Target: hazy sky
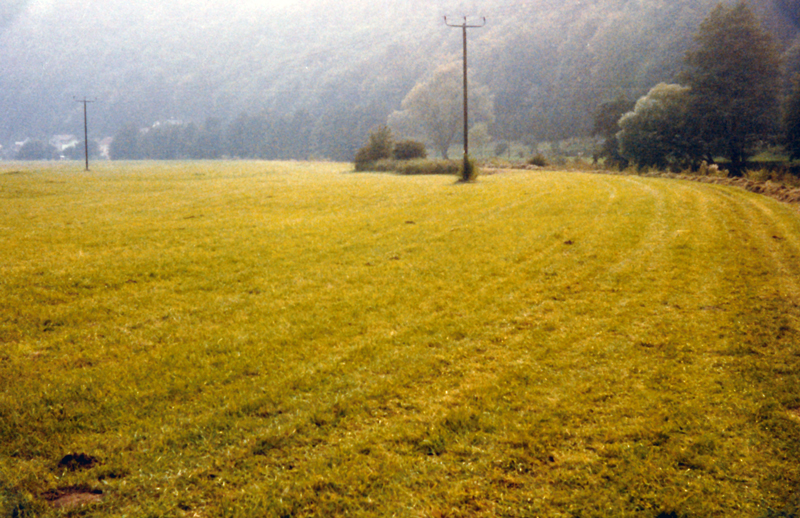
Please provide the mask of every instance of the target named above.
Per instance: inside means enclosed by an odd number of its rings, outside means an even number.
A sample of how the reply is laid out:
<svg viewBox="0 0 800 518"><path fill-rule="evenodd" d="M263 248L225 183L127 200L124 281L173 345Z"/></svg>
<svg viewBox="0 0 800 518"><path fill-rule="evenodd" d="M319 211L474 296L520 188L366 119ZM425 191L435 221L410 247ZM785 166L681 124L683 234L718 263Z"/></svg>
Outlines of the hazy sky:
<svg viewBox="0 0 800 518"><path fill-rule="evenodd" d="M201 6L211 6L218 7L227 5L232 7L239 6L253 7L263 9L279 9L299 4L297 0L237 0L234 4L227 0L169 0L173 3L180 3ZM24 0L20 3L27 4L27 9L29 13L36 14L46 14L51 12L56 9L69 5L73 7L88 6L92 4L105 3L101 0ZM127 5L131 7L141 6L143 8L161 3L161 0L131 0Z"/></svg>

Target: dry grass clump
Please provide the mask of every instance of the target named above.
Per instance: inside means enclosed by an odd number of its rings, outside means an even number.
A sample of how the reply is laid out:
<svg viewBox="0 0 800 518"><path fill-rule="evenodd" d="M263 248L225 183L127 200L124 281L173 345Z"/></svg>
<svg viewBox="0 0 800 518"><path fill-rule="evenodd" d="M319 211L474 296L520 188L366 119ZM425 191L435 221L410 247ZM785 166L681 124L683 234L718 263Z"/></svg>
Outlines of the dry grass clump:
<svg viewBox="0 0 800 518"><path fill-rule="evenodd" d="M523 172L489 176L467 189L442 176L352 175L349 165L243 162L104 164L88 175L75 169L0 171L0 432L0 515L80 516L775 516L789 513L800 479L796 458L800 455L800 220L795 211L772 200L727 187L626 176Z"/></svg>

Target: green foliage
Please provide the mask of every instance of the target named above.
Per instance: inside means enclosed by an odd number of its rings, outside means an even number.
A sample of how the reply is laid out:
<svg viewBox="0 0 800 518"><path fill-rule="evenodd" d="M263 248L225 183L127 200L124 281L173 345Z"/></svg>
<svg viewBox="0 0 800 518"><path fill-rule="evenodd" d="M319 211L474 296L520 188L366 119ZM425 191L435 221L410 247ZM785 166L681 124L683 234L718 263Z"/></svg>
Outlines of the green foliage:
<svg viewBox="0 0 800 518"><path fill-rule="evenodd" d="M779 57L772 37L761 28L757 19L745 2L741 1L734 6L718 5L702 23L695 38L698 46L686 55L687 72L686 80L692 89L690 115L694 131L704 146L704 154L710 159L718 155L730 160L733 175L741 174L746 160L752 155L756 143L774 133L778 116L778 98L780 82Z"/></svg>
<svg viewBox="0 0 800 518"><path fill-rule="evenodd" d="M386 126L380 126L372 131L369 136L366 145L357 151L355 157L355 167L356 171L365 171L370 169L374 163L386 159L391 159L393 156L394 144L391 130Z"/></svg>
<svg viewBox="0 0 800 518"><path fill-rule="evenodd" d="M150 159L167 160L173 160L190 158L193 154L195 141L197 134L197 127L192 123L183 123L179 121L168 120L168 121L159 122L141 132L139 138L139 144L142 155Z"/></svg>
<svg viewBox="0 0 800 518"><path fill-rule="evenodd" d="M420 142L412 140L403 140L395 144L393 155L396 160L402 160L423 159L427 158L427 152L424 144Z"/></svg>
<svg viewBox="0 0 800 518"><path fill-rule="evenodd" d="M461 182L472 182L476 180L479 175L479 169L472 158L468 160L463 160L459 162L460 166L459 174Z"/></svg>
<svg viewBox="0 0 800 518"><path fill-rule="evenodd" d="M418 159L401 160L393 159L383 159L373 162L368 162L356 169L356 171L363 172L367 171L372 172L390 172L408 176L423 175L460 175L461 167L458 161L450 160Z"/></svg>
<svg viewBox="0 0 800 518"><path fill-rule="evenodd" d="M593 134L606 138L610 138L616 135L620 128L618 124L620 118L626 113L633 110L636 104L622 97L619 97L613 100L601 103L597 108L594 114L593 123Z"/></svg>
<svg viewBox="0 0 800 518"><path fill-rule="evenodd" d="M389 118L389 123L398 134L419 135L425 138L444 159L448 158L449 149L459 132L463 132L463 78L461 64L454 61L438 67L430 76L420 81L408 92L401 104L402 110L392 113ZM473 81L470 85L470 120L478 122L494 120L493 99L487 87Z"/></svg>
<svg viewBox="0 0 800 518"><path fill-rule="evenodd" d="M446 31L418 13L427 7L423 0L389 0L378 10L370 0L356 0L337 6L337 16L355 31L322 30L307 21L321 11L316 2L240 2L228 5L186 0L154 10L120 0L86 4L82 9L21 9L22 0L4 1L6 20L18 20L4 28L3 106L0 139L4 147L52 128L76 133L80 106L62 92L80 92L89 76L107 91L90 111L90 126L94 138L115 134L128 120L143 128L172 117L201 126L209 116L231 121L242 113L257 118L267 110L267 139L254 138L253 144L228 155L265 158L302 158L314 155L350 161L372 126L382 123L414 85L426 79L444 60L458 60L458 31ZM659 82L676 82L683 54L700 22L719 0L672 2L656 1L570 2L530 2L519 5L515 17L497 17L479 32L469 51L479 53L469 65L476 84L485 84L495 98L497 121L491 126L494 137L520 142L527 136L546 141L590 133L598 96L613 98L619 93L637 97ZM788 5L789 0L750 2L786 47L796 40L799 26L791 24L798 9L786 9L782 17L774 5ZM504 9L502 0L489 0L486 10ZM101 59L67 59L63 56L105 56ZM321 54L330 59L314 61ZM253 128L255 137L264 129ZM408 133L420 139L423 133Z"/></svg>
<svg viewBox="0 0 800 518"><path fill-rule="evenodd" d="M242 113L237 117L227 126L226 137L230 156L238 158L260 158L264 157L268 140L271 136L269 133L269 120L267 116L263 115L252 116L247 114Z"/></svg>
<svg viewBox="0 0 800 518"><path fill-rule="evenodd" d="M480 122L472 126L469 131L469 147L473 154L476 150L479 155L483 155L485 153L486 149L492 142L492 137L487 122Z"/></svg>
<svg viewBox="0 0 800 518"><path fill-rule="evenodd" d="M222 121L216 118L207 118L202 127L197 130L196 134L190 135L193 141L191 147L190 156L194 158L205 159L219 159L225 154L226 148L224 136L224 129Z"/></svg>
<svg viewBox="0 0 800 518"><path fill-rule="evenodd" d="M417 159L413 160L396 162L394 170L401 175L458 175L461 171L461 167L457 161L447 160L436 160Z"/></svg>
<svg viewBox="0 0 800 518"><path fill-rule="evenodd" d="M634 109L636 103L619 96L616 100L601 103L596 109L593 122L593 134L603 138L603 142L600 149L596 154L596 158L604 158L608 166L616 167L622 170L628 167L629 161L620 152L617 134L620 130L619 121L624 114Z"/></svg>
<svg viewBox="0 0 800 518"><path fill-rule="evenodd" d="M135 124L130 123L123 126L114 137L109 148L109 155L112 160L127 160L143 158L141 149L140 130Z"/></svg>
<svg viewBox="0 0 800 518"><path fill-rule="evenodd" d="M664 168L670 166L685 168L695 155L692 143L692 135L687 123L690 88L679 85L661 83L650 90L647 95L637 101L633 111L626 114L619 120L620 131L617 135L621 156L634 162L641 168L649 167Z"/></svg>
<svg viewBox="0 0 800 518"><path fill-rule="evenodd" d="M57 8L27 12L4 30L5 50L2 144L7 151L11 143L56 127L75 133L75 125L63 126L65 120L78 121L80 106L62 92L79 92L88 76L111 92L89 114L94 139L113 134L129 120L144 128L172 117L195 124L199 133L209 116L228 122L243 113L255 119L249 144L223 153L231 156L261 158L306 158L311 155L350 161L373 125L385 123L390 112L416 84L425 81L442 61L458 59L458 35L414 14L425 8L423 0L385 2L379 11L366 0L357 0L337 7L337 14L357 31L313 30L305 21L317 11L316 2L280 3L281 16L272 15L275 4L251 1L225 7L187 0L156 10L141 9L136 3L113 0L78 10ZM613 99L618 93L638 97L655 83L677 81L682 57L698 24L718 1L674 2L644 0L636 2L534 2L520 5L517 12L527 23L501 16L481 30L470 52L480 52L470 65L476 84L486 85L498 108L491 132L497 138L521 142L526 136L546 141L590 133L598 97ZM750 4L788 47L799 32L773 7L788 0L768 0ZM66 56L107 56L102 59L62 59ZM425 131L405 134L429 142ZM315 64L306 62L325 53L331 57ZM501 0L490 0L486 9L501 8ZM128 55L135 48L137 59L110 59ZM192 23L181 23L191 11ZM363 46L368 39L381 44ZM399 27L386 35L388 25ZM441 151L429 143L429 152Z"/></svg>
<svg viewBox="0 0 800 518"><path fill-rule="evenodd" d="M532 157L528 160L528 164L540 167L545 167L548 165L547 161L545 157L542 153L537 153Z"/></svg>
<svg viewBox="0 0 800 518"><path fill-rule="evenodd" d="M52 160L57 158L57 151L55 147L45 142L38 140L29 140L23 144L17 153L15 158L18 160Z"/></svg>
<svg viewBox="0 0 800 518"><path fill-rule="evenodd" d="M784 114L784 136L786 147L791 159L800 159L800 75L795 80L791 94L787 102Z"/></svg>

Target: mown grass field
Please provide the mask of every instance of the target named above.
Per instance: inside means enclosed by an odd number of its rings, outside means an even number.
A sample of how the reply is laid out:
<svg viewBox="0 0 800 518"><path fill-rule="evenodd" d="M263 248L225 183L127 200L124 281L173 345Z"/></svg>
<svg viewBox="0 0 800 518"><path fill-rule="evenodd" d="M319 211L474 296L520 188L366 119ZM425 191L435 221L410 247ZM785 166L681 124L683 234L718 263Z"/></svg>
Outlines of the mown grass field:
<svg viewBox="0 0 800 518"><path fill-rule="evenodd" d="M212 162L99 164L91 174L69 167L2 166L0 181L0 510L5 516L271 516L736 517L794 516L800 488L800 217L796 208L732 188L671 180L547 172L506 172L458 186L451 177L411 177L349 173L351 166L339 164ZM60 495L84 495L85 506L70 506ZM83 466L60 462L69 454L85 454Z"/></svg>

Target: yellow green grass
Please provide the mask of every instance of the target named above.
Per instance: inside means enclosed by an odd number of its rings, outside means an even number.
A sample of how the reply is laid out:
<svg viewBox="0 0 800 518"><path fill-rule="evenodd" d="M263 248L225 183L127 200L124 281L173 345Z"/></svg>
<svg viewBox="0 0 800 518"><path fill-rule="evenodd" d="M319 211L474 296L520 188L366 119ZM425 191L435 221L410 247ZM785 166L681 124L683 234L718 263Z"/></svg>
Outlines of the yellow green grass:
<svg viewBox="0 0 800 518"><path fill-rule="evenodd" d="M660 179L549 172L501 173L459 186L454 178L356 174L343 164L213 163L98 164L90 174L71 167L4 166L0 175L0 513L11 516L506 516L790 516L800 484L800 218L795 208L732 188ZM102 491L102 498L81 507L55 509L45 497L61 487ZM79 453L98 459L94 466L70 471L58 464L65 455Z"/></svg>

